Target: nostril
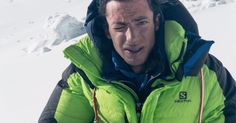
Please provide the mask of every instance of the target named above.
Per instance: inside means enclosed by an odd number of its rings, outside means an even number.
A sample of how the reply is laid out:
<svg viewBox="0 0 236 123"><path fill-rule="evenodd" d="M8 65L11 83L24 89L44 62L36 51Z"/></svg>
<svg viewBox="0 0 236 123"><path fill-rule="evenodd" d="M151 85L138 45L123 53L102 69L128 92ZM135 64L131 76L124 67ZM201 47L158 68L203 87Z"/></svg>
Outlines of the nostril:
<svg viewBox="0 0 236 123"><path fill-rule="evenodd" d="M127 41L127 47L134 48L138 46L136 41L132 40L133 41Z"/></svg>

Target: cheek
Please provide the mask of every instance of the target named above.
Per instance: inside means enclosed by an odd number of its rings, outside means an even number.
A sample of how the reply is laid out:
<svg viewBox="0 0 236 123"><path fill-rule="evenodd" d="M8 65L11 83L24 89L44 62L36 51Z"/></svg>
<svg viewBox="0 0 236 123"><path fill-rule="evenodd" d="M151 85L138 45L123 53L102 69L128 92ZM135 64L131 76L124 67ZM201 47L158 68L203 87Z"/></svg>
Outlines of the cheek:
<svg viewBox="0 0 236 123"><path fill-rule="evenodd" d="M151 32L147 33L147 31L140 34L141 37L139 38L141 39L143 43L142 44L148 48L150 48L154 45L155 41L155 35L151 33L153 32Z"/></svg>
<svg viewBox="0 0 236 123"><path fill-rule="evenodd" d="M125 41L124 42L124 38L122 36L114 35L116 36L112 35L111 37L113 44L114 48L117 50L121 50Z"/></svg>
<svg viewBox="0 0 236 123"><path fill-rule="evenodd" d="M145 40L145 44L148 48L148 50L151 50L155 43L155 31L153 27L149 27L151 28L145 28L147 29L139 34L142 34L143 40Z"/></svg>
<svg viewBox="0 0 236 123"><path fill-rule="evenodd" d="M146 38L153 38L150 36L153 36L155 32L154 25L152 24L147 25L149 26L145 26L139 29L139 35L141 35L145 37Z"/></svg>
<svg viewBox="0 0 236 123"><path fill-rule="evenodd" d="M111 35L111 40L113 41L113 45L121 46L125 43L125 39L126 39L124 34L122 33L110 33Z"/></svg>

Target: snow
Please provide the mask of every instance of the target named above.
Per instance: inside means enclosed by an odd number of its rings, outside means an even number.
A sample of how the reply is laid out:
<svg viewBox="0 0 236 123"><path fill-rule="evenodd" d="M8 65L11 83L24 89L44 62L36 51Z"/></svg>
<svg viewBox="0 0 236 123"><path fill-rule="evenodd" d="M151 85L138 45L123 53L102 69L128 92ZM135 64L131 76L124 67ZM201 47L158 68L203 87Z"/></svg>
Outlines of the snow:
<svg viewBox="0 0 236 123"><path fill-rule="evenodd" d="M199 28L200 35L205 39L213 40L216 42L215 43L210 51L210 53L214 54L217 58L221 60L225 67L230 71L234 78L236 78L236 64L233 64L236 62L235 45L236 47L235 35L236 23L235 25L236 19L236 14L233 12L236 12L236 3L232 3L232 4L223 5L213 8L208 9L203 11L200 11L194 14L193 15L198 24Z"/></svg>
<svg viewBox="0 0 236 123"><path fill-rule="evenodd" d="M49 31L49 36L53 35L57 39L53 39L53 41L51 45L58 45L63 42L61 41L67 40L67 41L74 38L79 36L85 33L85 29L83 27L83 23L78 21L75 17L71 17L70 15L64 15L56 14L58 15L51 16L48 18L48 22L46 26L50 32Z"/></svg>
<svg viewBox="0 0 236 123"><path fill-rule="evenodd" d="M84 23L79 21L74 17L71 16L67 14L55 14L55 15L48 17L48 18L45 24L45 33L43 36L39 36L39 38L35 40L34 38L31 39L32 41L31 45L28 46L22 49L28 53L43 53L51 51L51 48L60 44L63 42L66 42L72 39L82 35L86 32L84 27Z"/></svg>
<svg viewBox="0 0 236 123"><path fill-rule="evenodd" d="M190 12L195 12L206 9L212 7L221 6L219 5L228 4L234 2L234 0L179 0L182 1L182 2Z"/></svg>
<svg viewBox="0 0 236 123"><path fill-rule="evenodd" d="M1 78L0 85L0 123L36 123L52 91L59 80L63 71L69 63L69 61L65 59L62 52L65 47L76 42L82 36L78 36L84 33L83 24L87 6L91 0L22 0L1 0L0 3L0 58L0 72ZM200 33L204 39L214 40L215 42L210 52L220 59L224 65L228 68L232 75L236 78L236 58L234 46L236 45L234 39L236 24L236 14L234 13L236 10L236 3L232 3L232 0L222 0L215 2L212 0L185 0L184 3L192 13L198 24ZM222 1L231 4L221 5Z"/></svg>
<svg viewBox="0 0 236 123"><path fill-rule="evenodd" d="M0 2L0 19L1 17L0 26L0 48L5 47L9 47L16 46L24 51L32 53L29 50L35 51L33 47L37 48L37 44L39 45L38 50L41 50L46 45L53 40L49 40L57 38L54 35L48 36L48 32L50 29L45 27L48 23L50 17L55 20L60 20L59 18L62 18L62 15L67 15L72 17L75 17L79 28L82 26L79 23L83 22L83 18L86 14L86 9L91 0L48 0L16 0L12 1L2 0ZM59 16L58 18L54 17ZM60 38L62 37L57 37Z"/></svg>

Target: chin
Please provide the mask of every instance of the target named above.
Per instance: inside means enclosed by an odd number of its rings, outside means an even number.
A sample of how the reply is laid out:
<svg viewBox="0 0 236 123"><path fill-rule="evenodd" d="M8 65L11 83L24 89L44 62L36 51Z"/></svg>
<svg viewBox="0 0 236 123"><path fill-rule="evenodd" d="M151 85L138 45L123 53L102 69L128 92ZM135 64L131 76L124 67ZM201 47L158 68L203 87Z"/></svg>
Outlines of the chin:
<svg viewBox="0 0 236 123"><path fill-rule="evenodd" d="M134 60L130 61L132 60L126 60L128 61L125 60L127 64L129 64L131 66L140 66L144 64L143 60Z"/></svg>

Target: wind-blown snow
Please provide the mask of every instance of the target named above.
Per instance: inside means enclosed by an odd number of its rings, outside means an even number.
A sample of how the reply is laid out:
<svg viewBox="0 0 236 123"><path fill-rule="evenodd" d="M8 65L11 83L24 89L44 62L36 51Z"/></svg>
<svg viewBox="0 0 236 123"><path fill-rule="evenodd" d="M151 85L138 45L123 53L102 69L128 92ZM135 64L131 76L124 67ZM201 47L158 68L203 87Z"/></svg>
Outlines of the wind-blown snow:
<svg viewBox="0 0 236 123"><path fill-rule="evenodd" d="M48 28L49 32L48 31L48 36L55 36L55 39L52 39L52 43L49 44L51 45L57 45L61 44L61 42L66 40L67 41L74 38L79 36L85 33L85 30L82 22L80 22L74 17L69 16L71 15L64 15L56 14L58 15L50 16L48 19L47 23L46 28Z"/></svg>
<svg viewBox="0 0 236 123"><path fill-rule="evenodd" d="M42 34L45 36L40 36L38 40L30 40L32 41L30 45L22 49L28 53L43 53L51 51L51 48L60 44L63 42L66 42L72 39L82 35L86 33L85 32L84 23L77 20L76 18L66 14L55 14L55 15L48 17L48 18L45 24L45 34Z"/></svg>
<svg viewBox="0 0 236 123"><path fill-rule="evenodd" d="M82 37L74 37L83 33L81 23L86 13L86 7L91 0L8 0L2 1L0 3L0 58L0 72L1 78L0 85L0 123L36 123L53 89L61 77L61 74L69 63L63 56L62 50L69 45L75 42ZM234 55L236 43L235 39L236 17L236 3L230 3L232 4L223 5L212 8L202 10L200 6L194 7L189 4L189 9L194 13L193 15L198 24L200 33L204 39L213 39L215 42L210 52L220 59L236 79L236 55ZM202 3L208 0L202 0L201 6L209 3ZM196 12L193 8L198 8ZM31 53L36 50L38 52ZM190 0L186 0L185 2L191 1Z"/></svg>
<svg viewBox="0 0 236 123"><path fill-rule="evenodd" d="M77 21L81 23L86 14L87 5L89 4L91 0L14 0L10 1L6 0L0 0L0 19L1 17L0 24L0 50L5 47L13 47L17 46L17 50L19 48L24 52L32 53L29 51L39 51L45 47L51 42L55 39L62 39L61 35L56 35L59 37L55 37L55 35L48 35L48 32L50 32L51 28L45 28L44 24L47 25L50 17L54 20L59 20L63 18L62 15L67 15L72 17L71 20L74 16L74 22ZM81 24L75 24L76 28L81 28ZM57 27L58 26L66 25L67 24L58 23ZM66 31L70 25L68 24L63 31ZM55 23L51 23L50 27L56 24ZM64 41L69 41L66 37ZM69 38L71 36L65 35ZM60 17L56 18L59 14ZM66 21L69 22L68 18Z"/></svg>
<svg viewBox="0 0 236 123"><path fill-rule="evenodd" d="M233 0L181 0L179 1L183 1L182 2L190 12L195 12L205 9L218 6L221 5L231 3L235 1Z"/></svg>

